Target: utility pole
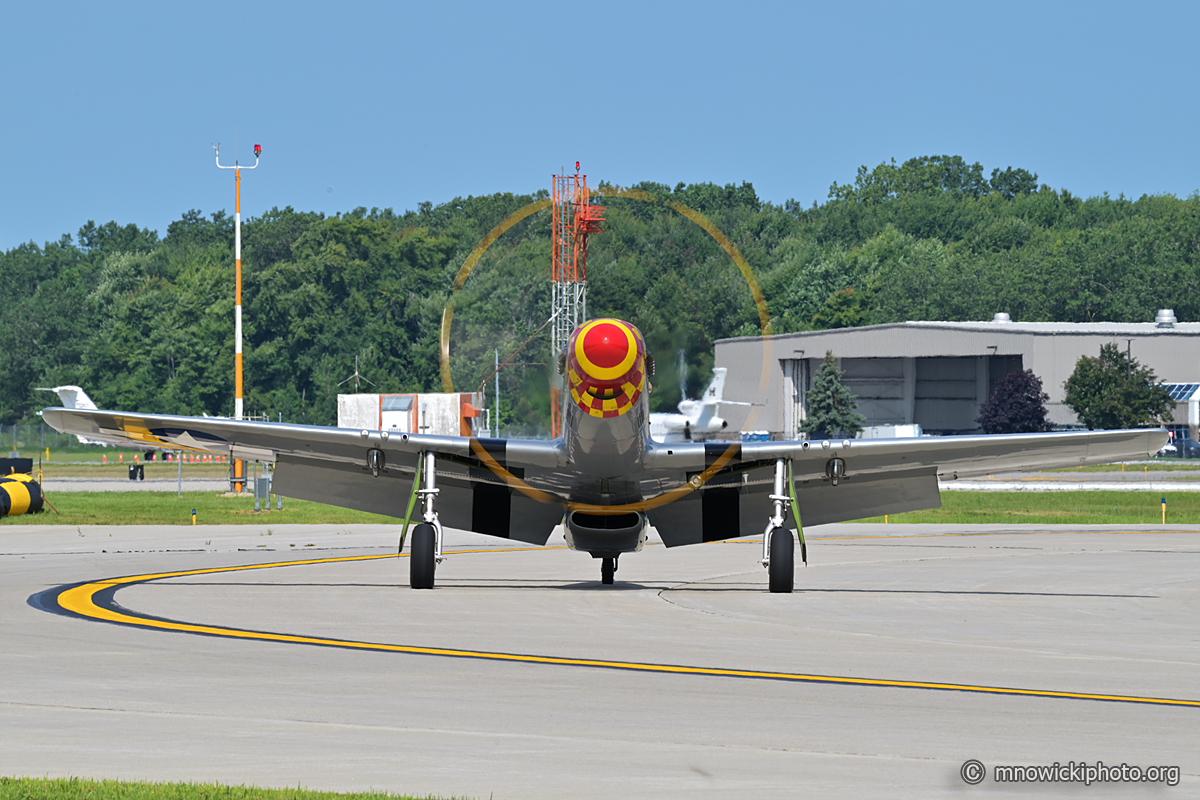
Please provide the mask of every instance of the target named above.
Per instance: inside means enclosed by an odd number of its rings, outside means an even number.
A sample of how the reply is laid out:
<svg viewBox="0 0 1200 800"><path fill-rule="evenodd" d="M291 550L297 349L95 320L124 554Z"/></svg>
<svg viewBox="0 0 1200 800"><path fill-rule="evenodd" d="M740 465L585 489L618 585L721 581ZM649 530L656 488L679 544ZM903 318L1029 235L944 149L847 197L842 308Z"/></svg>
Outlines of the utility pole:
<svg viewBox="0 0 1200 800"><path fill-rule="evenodd" d="M242 329L241 280L240 188L240 168L235 156L235 164L231 166L222 166L219 161L219 145L214 145L216 166L220 169L233 169L235 174L235 398L234 402L235 420L243 420L243 352ZM242 492L244 484L244 461L235 458L232 465L233 469L232 486L234 492ZM262 146L254 144L255 164L246 170L257 169Z"/></svg>

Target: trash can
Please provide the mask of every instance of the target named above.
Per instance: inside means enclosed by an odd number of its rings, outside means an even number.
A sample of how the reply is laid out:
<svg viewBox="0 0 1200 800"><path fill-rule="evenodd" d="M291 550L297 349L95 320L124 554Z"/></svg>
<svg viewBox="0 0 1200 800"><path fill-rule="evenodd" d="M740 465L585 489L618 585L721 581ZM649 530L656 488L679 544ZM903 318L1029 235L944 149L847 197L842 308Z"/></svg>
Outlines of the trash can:
<svg viewBox="0 0 1200 800"><path fill-rule="evenodd" d="M144 464L136 464L137 472L137 480L142 481L144 480Z"/></svg>
<svg viewBox="0 0 1200 800"><path fill-rule="evenodd" d="M129 480L133 481L137 480L138 465L130 464L128 467Z"/></svg>

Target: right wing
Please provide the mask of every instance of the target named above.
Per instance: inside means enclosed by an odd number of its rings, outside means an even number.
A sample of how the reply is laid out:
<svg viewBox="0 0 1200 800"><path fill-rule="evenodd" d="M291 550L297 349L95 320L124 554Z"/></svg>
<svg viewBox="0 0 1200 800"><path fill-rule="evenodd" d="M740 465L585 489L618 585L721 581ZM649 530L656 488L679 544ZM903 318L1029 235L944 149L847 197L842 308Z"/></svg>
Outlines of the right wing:
<svg viewBox="0 0 1200 800"><path fill-rule="evenodd" d="M445 526L541 544L563 518L563 498L558 493L554 477L563 457L554 442L441 436L213 418L139 414L97 410L50 408L43 410L43 420L60 432L95 436L133 445L226 454L233 458L275 463L274 490L282 495L402 518L406 513L420 452L437 453L438 516ZM383 455L377 472L370 465L370 450Z"/></svg>

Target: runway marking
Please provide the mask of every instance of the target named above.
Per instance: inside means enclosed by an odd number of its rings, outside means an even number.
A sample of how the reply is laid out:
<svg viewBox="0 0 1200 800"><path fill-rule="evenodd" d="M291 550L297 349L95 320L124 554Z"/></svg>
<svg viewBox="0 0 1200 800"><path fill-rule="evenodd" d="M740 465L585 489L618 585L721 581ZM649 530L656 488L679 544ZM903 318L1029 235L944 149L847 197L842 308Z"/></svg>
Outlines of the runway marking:
<svg viewBox="0 0 1200 800"><path fill-rule="evenodd" d="M30 604L51 612L127 626L210 636L370 651L379 651L445 657L682 675L708 676L807 683L967 692L977 694L1069 699L1165 706L1200 707L1200 700L1131 696L932 682L911 681L720 668L562 657L379 643L305 636L190 623L139 614L118 606L113 598L119 589L142 583L173 578L276 568L377 560L402 557L394 554L347 556L154 573L112 578L64 586L31 596ZM536 547L457 551L457 554L525 551L541 549Z"/></svg>

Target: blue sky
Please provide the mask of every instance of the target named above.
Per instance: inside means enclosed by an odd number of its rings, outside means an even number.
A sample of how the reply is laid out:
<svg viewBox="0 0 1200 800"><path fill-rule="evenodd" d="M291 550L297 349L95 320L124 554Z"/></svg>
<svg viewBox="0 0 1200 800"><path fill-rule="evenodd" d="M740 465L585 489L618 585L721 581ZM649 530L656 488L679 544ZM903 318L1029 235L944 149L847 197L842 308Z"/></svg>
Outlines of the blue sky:
<svg viewBox="0 0 1200 800"><path fill-rule="evenodd" d="M0 148L6 163L0 182L0 249L55 240L90 220L137 224L160 232L189 209L233 211L233 173L216 170L211 144L222 143L222 162L252 163L252 144L263 145L262 166L243 180L243 214L252 217L275 206L334 213L362 206L404 210L461 196L548 189L551 174L580 161L591 182L751 182L766 201L824 201L831 183L851 181L858 166L921 155L952 154L993 167L1019 166L1038 173L1040 182L1081 195L1191 194L1200 184L1200 2L695 2L683 3L400 2L6 3L0 8Z"/></svg>

